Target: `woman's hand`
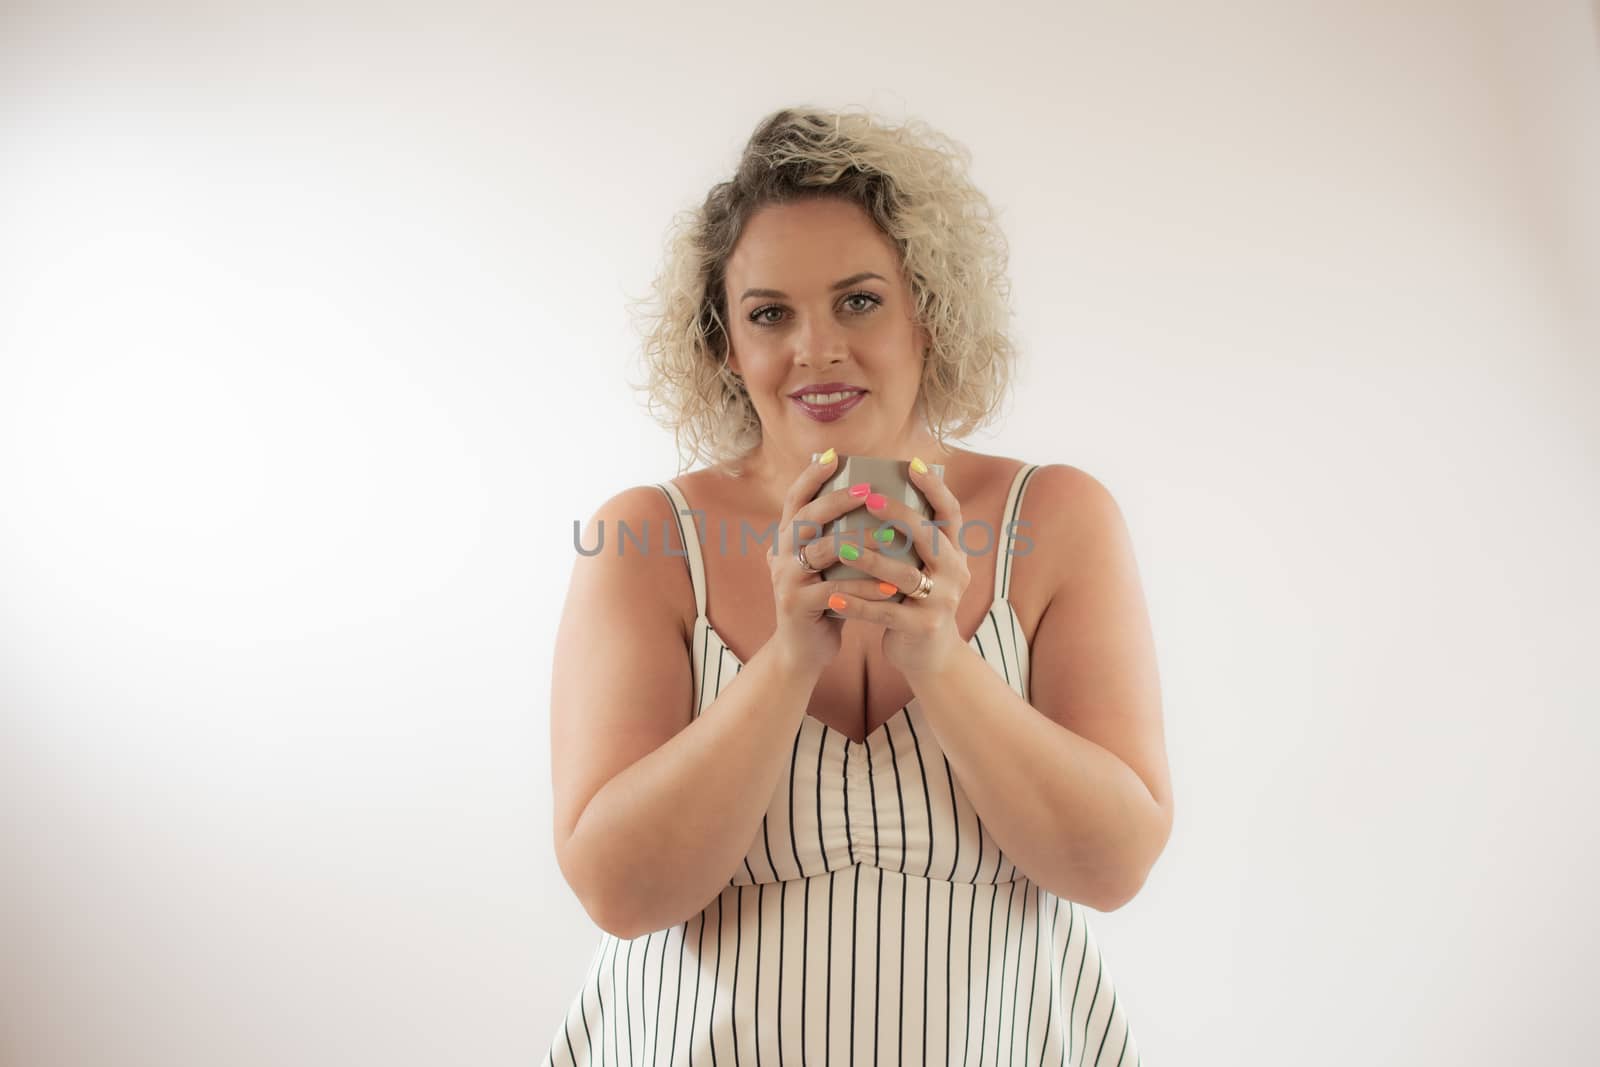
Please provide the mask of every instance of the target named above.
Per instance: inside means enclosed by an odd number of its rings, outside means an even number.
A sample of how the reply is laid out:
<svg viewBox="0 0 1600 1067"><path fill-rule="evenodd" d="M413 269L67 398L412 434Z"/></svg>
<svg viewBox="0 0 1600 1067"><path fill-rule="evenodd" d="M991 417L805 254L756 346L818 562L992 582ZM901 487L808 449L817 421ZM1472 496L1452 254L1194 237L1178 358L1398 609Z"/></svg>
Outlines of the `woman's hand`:
<svg viewBox="0 0 1600 1067"><path fill-rule="evenodd" d="M936 527L906 505L874 493L866 499L867 512L884 521L880 528L898 531L891 542L866 538L859 559L850 559L843 545L840 550L848 564L891 584L907 595L916 589L925 571L934 586L925 598L892 602L873 593L869 599L843 589L832 606L846 617L885 626L881 646L886 660L907 675L935 673L944 668L964 647L955 614L971 578L966 557L956 544L963 521L959 501L933 471L919 473L913 466L909 479L934 508ZM906 534L924 564L917 569L904 547Z"/></svg>
<svg viewBox="0 0 1600 1067"><path fill-rule="evenodd" d="M796 669L818 674L831 662L841 645L844 620L825 615L831 596L848 595L853 603L871 603L888 597L876 579L825 581L819 572L837 562L833 538L822 535L831 521L864 505L865 486L837 490L812 500L818 489L836 471L837 455L827 462L812 462L792 484L785 498L773 552L769 557L776 621L772 639L789 664ZM814 571L805 570L797 557L796 545L805 546L800 550Z"/></svg>

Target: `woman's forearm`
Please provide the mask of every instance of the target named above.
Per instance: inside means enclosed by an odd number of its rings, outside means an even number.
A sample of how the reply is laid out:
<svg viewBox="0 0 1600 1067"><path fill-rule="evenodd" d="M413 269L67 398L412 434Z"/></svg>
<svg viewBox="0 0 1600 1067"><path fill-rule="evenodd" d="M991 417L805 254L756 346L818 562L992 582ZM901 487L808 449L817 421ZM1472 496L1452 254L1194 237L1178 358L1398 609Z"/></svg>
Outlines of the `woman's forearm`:
<svg viewBox="0 0 1600 1067"><path fill-rule="evenodd" d="M1032 881L1063 899L1079 901L1104 912L1121 907L1138 891L1167 841L1171 824L1141 778L1115 754L1047 718L1025 700L970 646L964 646L946 669L937 675L911 677L911 684L942 750L995 843Z"/></svg>
<svg viewBox="0 0 1600 1067"><path fill-rule="evenodd" d="M587 909L603 928L617 936L631 937L669 927L701 911L725 886L747 851L777 787L819 674L792 668L771 644L763 646L688 726L605 784L589 802L573 831L571 854L576 856Z"/></svg>

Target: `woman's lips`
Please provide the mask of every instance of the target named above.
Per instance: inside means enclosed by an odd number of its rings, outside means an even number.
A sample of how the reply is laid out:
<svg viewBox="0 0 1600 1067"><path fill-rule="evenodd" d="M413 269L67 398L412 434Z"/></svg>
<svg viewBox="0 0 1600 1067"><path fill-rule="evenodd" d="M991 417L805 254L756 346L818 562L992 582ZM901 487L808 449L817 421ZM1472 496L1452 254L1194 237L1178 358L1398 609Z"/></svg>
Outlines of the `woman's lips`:
<svg viewBox="0 0 1600 1067"><path fill-rule="evenodd" d="M812 404L797 396L790 399L809 417L818 422L832 422L842 417L856 406L868 393L860 392L832 404Z"/></svg>

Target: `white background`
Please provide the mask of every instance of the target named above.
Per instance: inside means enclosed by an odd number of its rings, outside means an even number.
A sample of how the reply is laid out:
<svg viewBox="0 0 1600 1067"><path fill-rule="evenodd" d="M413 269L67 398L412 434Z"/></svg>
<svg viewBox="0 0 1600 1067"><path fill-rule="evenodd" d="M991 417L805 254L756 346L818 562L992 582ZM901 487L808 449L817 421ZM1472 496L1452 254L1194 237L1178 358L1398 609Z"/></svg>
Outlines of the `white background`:
<svg viewBox="0 0 1600 1067"><path fill-rule="evenodd" d="M783 104L867 105L887 118L922 117L965 144L1011 239L1021 383L999 430L968 447L1087 470L1114 491L1133 532L1157 636L1178 815L1172 842L1139 898L1094 922L1147 1064L1566 1063L1593 1057L1597 878L1597 409L1600 397L1600 85L1595 10L1581 2L1164 2L1111 5L514 5L508 4L0 5L0 1052L6 1067L535 1064L547 1048L600 937L556 869L549 814L548 659L573 557L572 525L621 488L674 476L675 452L626 385L638 348L625 301L647 294L669 218L725 175L757 119Z"/></svg>

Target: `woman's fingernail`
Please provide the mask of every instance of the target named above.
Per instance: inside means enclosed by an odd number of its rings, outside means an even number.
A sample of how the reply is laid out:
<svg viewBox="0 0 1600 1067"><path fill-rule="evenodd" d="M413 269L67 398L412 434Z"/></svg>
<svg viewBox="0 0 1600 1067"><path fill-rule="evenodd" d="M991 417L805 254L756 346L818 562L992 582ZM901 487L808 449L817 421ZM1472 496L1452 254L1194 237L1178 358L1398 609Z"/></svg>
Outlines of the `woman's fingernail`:
<svg viewBox="0 0 1600 1067"><path fill-rule="evenodd" d="M928 469L924 461L919 458L914 456L910 462L910 466L913 471L919 474L924 474L928 473Z"/></svg>
<svg viewBox="0 0 1600 1067"><path fill-rule="evenodd" d="M898 591L896 586L887 582L880 582L877 587L881 593L887 596L892 595Z"/></svg>
<svg viewBox="0 0 1600 1067"><path fill-rule="evenodd" d="M882 543L887 543L893 540L895 533L893 526L885 526L874 531L873 536L876 540Z"/></svg>
<svg viewBox="0 0 1600 1067"><path fill-rule="evenodd" d="M839 550L840 557L848 561L854 561L860 558L860 549L853 544L845 543Z"/></svg>
<svg viewBox="0 0 1600 1067"><path fill-rule="evenodd" d="M847 601L843 595L835 593L828 598L828 606L836 612L843 612L847 606Z"/></svg>
<svg viewBox="0 0 1600 1067"><path fill-rule="evenodd" d="M826 465L833 462L836 457L835 448L830 446L827 450L822 453L817 458L817 462L822 465Z"/></svg>
<svg viewBox="0 0 1600 1067"><path fill-rule="evenodd" d="M871 510L880 510L886 507L887 499L883 494L873 493L866 498L866 506Z"/></svg>
<svg viewBox="0 0 1600 1067"><path fill-rule="evenodd" d="M848 491L851 496L858 498L866 498L871 492L871 488L869 483L863 482L850 487Z"/></svg>

